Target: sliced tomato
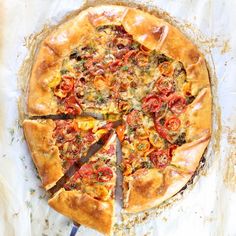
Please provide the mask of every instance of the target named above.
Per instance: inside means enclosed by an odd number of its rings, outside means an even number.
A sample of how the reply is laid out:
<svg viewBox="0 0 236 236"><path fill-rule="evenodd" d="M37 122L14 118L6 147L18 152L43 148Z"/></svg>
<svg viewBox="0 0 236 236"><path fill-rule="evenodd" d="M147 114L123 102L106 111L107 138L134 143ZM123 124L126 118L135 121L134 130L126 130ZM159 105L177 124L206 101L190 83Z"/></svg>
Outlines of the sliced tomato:
<svg viewBox="0 0 236 236"><path fill-rule="evenodd" d="M177 117L173 116L173 117L168 118L165 122L164 126L169 130L174 131L178 130L181 124L181 122Z"/></svg>
<svg viewBox="0 0 236 236"><path fill-rule="evenodd" d="M109 63L109 67L111 71L112 72L113 72L117 71L119 67L121 67L123 63L122 60L118 59L113 62Z"/></svg>
<svg viewBox="0 0 236 236"><path fill-rule="evenodd" d="M88 142L93 142L95 139L94 135L92 131L93 130L89 130L85 136L84 135L84 139Z"/></svg>
<svg viewBox="0 0 236 236"><path fill-rule="evenodd" d="M162 100L158 95L154 94L151 94L147 95L144 99L143 97L142 104L142 109L146 112L157 112L161 109L162 105Z"/></svg>
<svg viewBox="0 0 236 236"><path fill-rule="evenodd" d="M147 54L141 51L139 51L135 56L135 58L137 62L138 66L143 67L148 65L148 56L146 55Z"/></svg>
<svg viewBox="0 0 236 236"><path fill-rule="evenodd" d="M54 93L57 97L61 98L65 98L68 94L69 93L73 90L74 86L74 78L69 76L63 76L61 81L59 85L54 89Z"/></svg>
<svg viewBox="0 0 236 236"><path fill-rule="evenodd" d="M160 137L167 140L167 141L171 142L171 137L169 136L167 131L166 128L161 125L159 121L159 118L155 117L154 118L154 125L156 130Z"/></svg>
<svg viewBox="0 0 236 236"><path fill-rule="evenodd" d="M115 149L114 145L111 145L107 151L107 154L112 155L116 154L115 153Z"/></svg>
<svg viewBox="0 0 236 236"><path fill-rule="evenodd" d="M134 110L128 114L127 117L127 121L128 125L132 127L136 127L140 122L141 118L140 116L140 112L138 110Z"/></svg>
<svg viewBox="0 0 236 236"><path fill-rule="evenodd" d="M75 115L80 114L81 114L82 110L74 95L73 95L69 96L69 97L65 99L65 109L67 114Z"/></svg>
<svg viewBox="0 0 236 236"><path fill-rule="evenodd" d="M160 168L161 169L166 167L170 162L171 161L171 157L169 155L168 150L164 150L158 149L160 150L156 150L151 153L150 154L149 156L151 161L156 168Z"/></svg>
<svg viewBox="0 0 236 236"><path fill-rule="evenodd" d="M162 77L158 79L155 85L161 94L166 95L166 96L173 92L174 92L174 86L173 82L174 83L172 79L165 77L162 76Z"/></svg>
<svg viewBox="0 0 236 236"><path fill-rule="evenodd" d="M126 65L127 64L130 57L136 53L136 51L134 50L130 50L132 51L129 51L125 54L123 58L124 60L124 64Z"/></svg>
<svg viewBox="0 0 236 236"><path fill-rule="evenodd" d="M94 171L93 166L90 164L89 163L82 165L83 166L79 169L78 174L79 175L81 176L79 177L86 178L91 178L95 172Z"/></svg>
<svg viewBox="0 0 236 236"><path fill-rule="evenodd" d="M179 95L173 94L170 99L168 103L168 106L171 111L176 114L180 114L184 112L186 108L186 99L183 97Z"/></svg>
<svg viewBox="0 0 236 236"><path fill-rule="evenodd" d="M100 167L98 168L96 174L97 172L97 180L100 182L107 182L111 180L113 176L113 172L112 169L106 166L102 166L104 167Z"/></svg>
<svg viewBox="0 0 236 236"><path fill-rule="evenodd" d="M159 70L162 75L166 76L170 76L172 75L174 70L171 62L167 61L166 61L162 63L158 66L158 68Z"/></svg>
<svg viewBox="0 0 236 236"><path fill-rule="evenodd" d="M136 144L135 145L135 149L139 152L146 152L150 149L150 145L149 141L145 140L138 140Z"/></svg>

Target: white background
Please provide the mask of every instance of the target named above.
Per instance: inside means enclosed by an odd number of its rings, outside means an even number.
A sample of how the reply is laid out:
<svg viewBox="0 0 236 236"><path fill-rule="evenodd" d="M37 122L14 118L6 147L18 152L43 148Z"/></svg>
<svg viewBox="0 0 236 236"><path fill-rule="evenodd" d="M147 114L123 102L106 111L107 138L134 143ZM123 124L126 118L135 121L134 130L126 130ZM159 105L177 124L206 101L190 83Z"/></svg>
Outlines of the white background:
<svg viewBox="0 0 236 236"><path fill-rule="evenodd" d="M158 1L142 1L143 4L155 5L167 12L177 20L179 26L191 37L196 38L195 42L205 54L207 60L211 68L212 74L214 110L214 129L212 141L207 153L207 164L194 185L184 195L182 199L178 201L156 217L149 217L148 220L132 229L120 234L122 235L189 236L199 235L204 236L236 236L235 216L236 208L236 195L234 191L236 184L236 153L235 149L236 141L235 131L236 127L236 17L236 0L160 0ZM20 91L17 85L17 73L24 59L28 53L27 49L24 45L26 37L41 30L46 23L55 24L67 13L80 7L82 1L70 0L5 0L0 2L0 28L1 32L0 39L0 184L0 235L8 236L53 235L69 235L72 224L69 220L55 212L47 206L47 197L42 189L22 136L22 131L18 124L18 119L17 101ZM99 235L94 231L81 227L77 235ZM216 142L220 136L220 144ZM220 124L216 121L220 118Z"/></svg>

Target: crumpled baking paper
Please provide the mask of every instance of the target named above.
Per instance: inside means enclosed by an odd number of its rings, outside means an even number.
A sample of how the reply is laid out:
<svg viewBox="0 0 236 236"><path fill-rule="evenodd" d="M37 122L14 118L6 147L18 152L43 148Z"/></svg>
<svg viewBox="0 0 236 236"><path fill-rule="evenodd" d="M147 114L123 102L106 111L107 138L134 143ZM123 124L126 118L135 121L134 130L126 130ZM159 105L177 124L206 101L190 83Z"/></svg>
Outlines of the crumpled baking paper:
<svg viewBox="0 0 236 236"><path fill-rule="evenodd" d="M142 236L146 235L171 236L197 235L206 236L236 236L235 218L236 206L236 133L236 47L236 33L235 29L236 1L232 0L204 0L200 1L184 0L175 1L171 0L145 1L138 1L148 7L158 7L165 18L170 20L195 42L203 53L204 53L210 69L214 107L213 112L213 133L211 143L206 153L206 163L187 190L173 198L164 208L153 210L133 216L122 215L117 221L115 235L135 235ZM0 174L0 235L8 236L69 235L72 225L71 221L48 207L47 202L48 195L40 188L40 182L25 143L22 130L19 124L18 101L21 91L19 84L19 71L23 62L29 53L28 46L30 40L29 36L41 31L45 25L53 25L59 22L68 13L79 8L83 2L79 0L56 0L52 1L32 0L6 0L0 2L0 27L1 31L0 40ZM94 236L99 234L92 230L81 226L77 235ZM115 1L106 1L111 3Z"/></svg>

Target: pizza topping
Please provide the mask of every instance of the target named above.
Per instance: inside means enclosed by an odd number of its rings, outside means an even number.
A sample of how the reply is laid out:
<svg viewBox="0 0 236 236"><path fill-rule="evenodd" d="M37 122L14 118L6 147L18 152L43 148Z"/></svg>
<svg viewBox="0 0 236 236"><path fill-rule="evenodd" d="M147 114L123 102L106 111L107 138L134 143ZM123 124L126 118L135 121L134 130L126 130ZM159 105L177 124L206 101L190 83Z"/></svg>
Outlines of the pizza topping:
<svg viewBox="0 0 236 236"><path fill-rule="evenodd" d="M97 172L97 180L100 182L106 182L110 181L113 177L113 172L111 168L104 166L106 167L100 167L98 168L96 174Z"/></svg>
<svg viewBox="0 0 236 236"><path fill-rule="evenodd" d="M158 80L155 85L160 93L167 96L168 95L173 92L174 92L174 83L173 79L166 77L162 77L159 79Z"/></svg>
<svg viewBox="0 0 236 236"><path fill-rule="evenodd" d="M151 94L147 95L144 99L143 97L142 104L142 109L146 112L157 112L161 109L162 105L162 101L160 97L156 94Z"/></svg>
<svg viewBox="0 0 236 236"><path fill-rule="evenodd" d="M164 168L170 163L171 159L169 155L168 151L159 149L160 150L153 151L150 155L150 159L153 164L156 168L160 168L160 169Z"/></svg>
<svg viewBox="0 0 236 236"><path fill-rule="evenodd" d="M166 61L162 63L158 66L158 68L159 70L162 75L167 76L172 76L174 69L173 71L173 67L171 63L172 62Z"/></svg>
<svg viewBox="0 0 236 236"><path fill-rule="evenodd" d="M68 94L69 93L72 91L74 84L74 78L69 76L63 76L61 81L59 85L55 88L54 93L57 97L61 98L65 98Z"/></svg>
<svg viewBox="0 0 236 236"><path fill-rule="evenodd" d="M168 106L171 111L176 114L180 114L184 112L186 108L186 99L183 97L179 95L174 94L170 99L168 103Z"/></svg>
<svg viewBox="0 0 236 236"><path fill-rule="evenodd" d="M95 172L94 171L92 164L88 164L90 163L86 164L85 164L79 169L78 174L79 174L78 176L82 178L92 178Z"/></svg>
<svg viewBox="0 0 236 236"><path fill-rule="evenodd" d="M137 127L141 121L141 116L139 111L137 110L133 110L132 112L127 115L127 120L126 120L129 126L133 127Z"/></svg>
<svg viewBox="0 0 236 236"><path fill-rule="evenodd" d="M147 152L150 148L150 143L146 140L138 140L135 145L135 149L139 152Z"/></svg>
<svg viewBox="0 0 236 236"><path fill-rule="evenodd" d="M164 126L169 130L174 131L178 130L181 124L181 122L177 117L173 116L173 117L168 118L165 122Z"/></svg>

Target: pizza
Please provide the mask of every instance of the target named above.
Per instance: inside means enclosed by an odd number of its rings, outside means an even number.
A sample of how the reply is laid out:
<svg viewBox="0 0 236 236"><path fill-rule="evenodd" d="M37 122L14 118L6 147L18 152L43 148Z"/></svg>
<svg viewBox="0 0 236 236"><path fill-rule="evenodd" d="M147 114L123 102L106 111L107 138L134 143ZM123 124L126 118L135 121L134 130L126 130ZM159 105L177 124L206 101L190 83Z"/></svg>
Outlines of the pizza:
<svg viewBox="0 0 236 236"><path fill-rule="evenodd" d="M52 188L74 163L79 163L82 156L85 156L91 146L101 140L108 140L104 146L76 171L68 181L49 201L50 206L78 223L95 229L108 235L112 230L114 205L114 193L116 177L116 142L114 129L121 145L122 157L120 168L123 174L123 207L127 213L135 213L158 206L179 192L193 177L209 143L211 135L211 92L209 76L204 57L197 47L176 28L157 16L131 7L111 5L104 5L85 9L53 30L41 43L33 66L28 88L27 112L30 119L24 121L23 125L26 138L33 159L46 190ZM96 119L99 114L103 119ZM61 121L58 117L64 117Z"/></svg>
<svg viewBox="0 0 236 236"><path fill-rule="evenodd" d="M91 145L97 142L101 138L108 133L110 128L108 122L96 120L91 117L81 117L79 118L64 120L39 119L35 120L24 120L23 125L24 132L34 163L38 170L40 178L41 178L43 187L47 190L54 186L59 179L66 173L72 165L82 157L86 155Z"/></svg>
<svg viewBox="0 0 236 236"><path fill-rule="evenodd" d="M94 155L90 158L89 162L84 164L71 178L60 191L55 194L49 201L49 205L59 212L69 217L78 223L95 229L105 234L110 234L113 223L114 200L116 177L116 135L112 133L106 144Z"/></svg>

